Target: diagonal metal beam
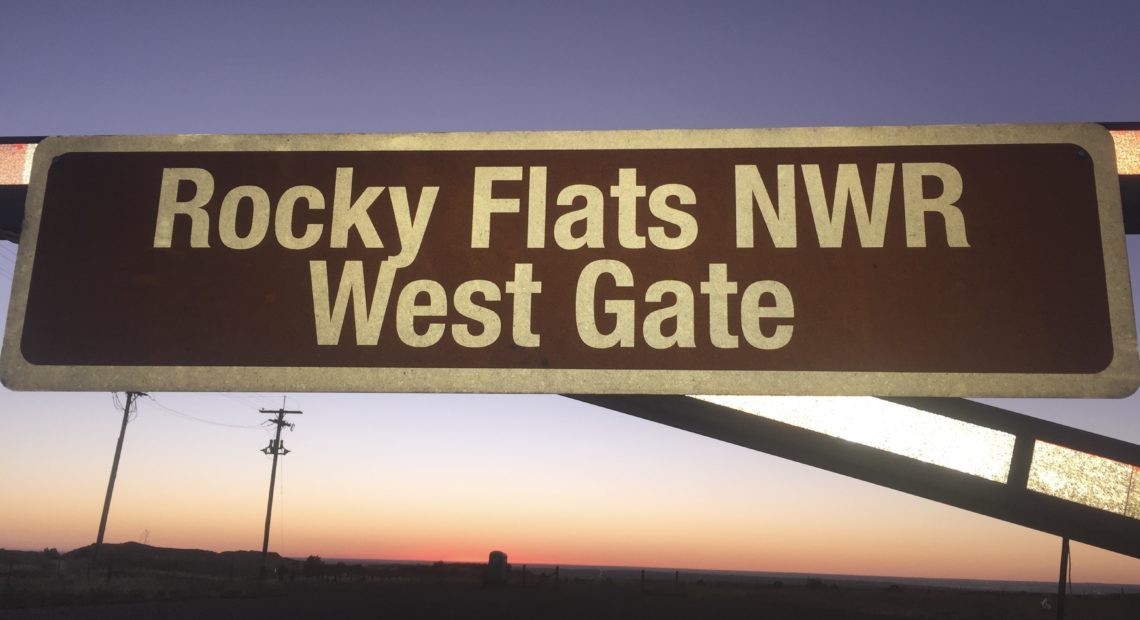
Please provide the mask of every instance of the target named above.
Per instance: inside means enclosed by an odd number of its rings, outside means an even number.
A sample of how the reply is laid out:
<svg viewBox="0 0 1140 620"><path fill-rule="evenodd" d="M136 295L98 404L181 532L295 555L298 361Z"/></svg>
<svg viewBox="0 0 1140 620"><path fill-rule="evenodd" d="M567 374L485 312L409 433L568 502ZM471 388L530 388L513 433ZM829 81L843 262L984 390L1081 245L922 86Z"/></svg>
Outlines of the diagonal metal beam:
<svg viewBox="0 0 1140 620"><path fill-rule="evenodd" d="M1025 416L972 401L949 398L930 399L924 398L890 399L894 402L1012 434L1017 438L1010 476L1006 483L997 482L707 402L684 396L602 395L577 395L570 398L717 439L1059 536L1063 536L1112 551L1140 558L1140 520L1027 489L1026 476L1034 442L1043 441L1134 466L1140 465L1140 446Z"/></svg>
<svg viewBox="0 0 1140 620"><path fill-rule="evenodd" d="M0 239L17 243L22 229L22 223L27 190L27 185L0 185Z"/></svg>

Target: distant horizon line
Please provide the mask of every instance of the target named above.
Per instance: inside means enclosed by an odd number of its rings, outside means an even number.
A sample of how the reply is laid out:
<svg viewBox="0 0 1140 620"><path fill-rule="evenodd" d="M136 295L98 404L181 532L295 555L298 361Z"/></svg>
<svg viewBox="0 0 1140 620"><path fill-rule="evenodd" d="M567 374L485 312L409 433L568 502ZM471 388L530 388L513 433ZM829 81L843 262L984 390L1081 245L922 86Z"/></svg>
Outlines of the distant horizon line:
<svg viewBox="0 0 1140 620"><path fill-rule="evenodd" d="M651 571L663 573L685 573L727 576L749 576L794 579L826 578L852 582L859 581L871 583L905 583L946 587L955 583L991 584L1047 586L1056 589L1056 581L1013 579L997 579L970 577L937 577L764 570L742 569L687 568L676 566L577 564L550 562L509 562L514 566L550 568L563 568L571 570L616 571ZM323 563L415 565L430 565L438 563L463 564L485 564L487 560L465 560L328 557L317 554L308 554L320 558ZM158 546L131 540L121 542L104 542L105 546L125 545L130 544L160 549L195 551L205 551L215 553L262 553L255 549L233 549L222 551L198 548ZM1071 585L1094 586L1110 586L1116 589L1128 589L1130 593L1140 593L1140 583L1123 583L1084 581L1073 581ZM268 551L282 558L304 563L308 556L285 555L272 550ZM8 549L0 547L0 551L42 552L53 547L38 549ZM95 546L93 542L64 551L58 551L61 555L80 549Z"/></svg>
<svg viewBox="0 0 1140 620"><path fill-rule="evenodd" d="M1021 584L1047 586L1055 591L1057 582L1048 580L998 579L967 577L937 577L786 571L774 571L743 569L725 569L670 567L633 565L595 565L539 562L510 562L508 553L508 562L512 567L543 568L558 568L574 570L617 571L651 571L664 574L673 572L727 576L748 576L803 579L821 578L872 583L913 582L934 585L943 585L947 582L955 582L985 584ZM437 563L466 564L486 564L482 561L444 560L418 560L351 558L317 556L325 563L336 562L364 564L402 564L429 565ZM1124 587L1140 594L1140 583L1087 582L1073 581L1071 585ZM290 556L281 556L300 561L306 559Z"/></svg>

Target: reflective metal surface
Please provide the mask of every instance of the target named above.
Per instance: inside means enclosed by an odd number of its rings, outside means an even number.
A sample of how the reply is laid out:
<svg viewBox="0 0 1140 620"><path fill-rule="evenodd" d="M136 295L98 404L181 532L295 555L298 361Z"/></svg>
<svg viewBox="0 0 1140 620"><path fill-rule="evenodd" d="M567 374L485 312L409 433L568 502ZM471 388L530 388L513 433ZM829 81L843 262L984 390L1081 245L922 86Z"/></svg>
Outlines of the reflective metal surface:
<svg viewBox="0 0 1140 620"><path fill-rule="evenodd" d="M692 396L698 399L903 456L1002 483L1007 481L1015 440L1014 435L933 413L870 397L792 397L740 396Z"/></svg>
<svg viewBox="0 0 1140 620"><path fill-rule="evenodd" d="M1109 131L1114 141L1117 161L1118 175L1140 175L1140 130L1113 130Z"/></svg>
<svg viewBox="0 0 1140 620"><path fill-rule="evenodd" d="M1140 520L1140 480L1136 473L1139 467L1042 441L1036 441L1027 485L1028 489L1055 497Z"/></svg>

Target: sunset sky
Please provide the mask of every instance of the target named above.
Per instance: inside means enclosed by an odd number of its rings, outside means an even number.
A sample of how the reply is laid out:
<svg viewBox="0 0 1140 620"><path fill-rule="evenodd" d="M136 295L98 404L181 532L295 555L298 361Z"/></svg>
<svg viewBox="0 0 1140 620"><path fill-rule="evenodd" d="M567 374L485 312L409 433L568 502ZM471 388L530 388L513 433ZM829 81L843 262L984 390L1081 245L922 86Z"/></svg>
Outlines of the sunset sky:
<svg viewBox="0 0 1140 620"><path fill-rule="evenodd" d="M183 3L0 2L0 136L123 134L404 132L759 127L1104 121L1140 121L1140 74L1135 37L1140 2L892 2L776 3L746 2L408 2L219 2ZM615 565L991 579L1056 580L1059 538L553 395L287 394L287 408L304 410L284 442L293 452L281 460L270 549L288 556L482 561L493 548L508 552L512 563ZM261 452L272 432L257 409L280 407L283 394L158 393L142 398L127 433L106 539L218 550L260 549L270 462ZM94 542L121 415L110 393L11 392L0 387L0 548L73 548ZM1140 396L1121 400L992 400L998 406L1140 444ZM1140 560L1076 544L1072 577L1079 582L1140 583ZM0 307L5 315L17 246L0 241ZM1128 239L1133 291L1140 285L1140 238Z"/></svg>

